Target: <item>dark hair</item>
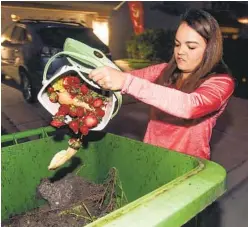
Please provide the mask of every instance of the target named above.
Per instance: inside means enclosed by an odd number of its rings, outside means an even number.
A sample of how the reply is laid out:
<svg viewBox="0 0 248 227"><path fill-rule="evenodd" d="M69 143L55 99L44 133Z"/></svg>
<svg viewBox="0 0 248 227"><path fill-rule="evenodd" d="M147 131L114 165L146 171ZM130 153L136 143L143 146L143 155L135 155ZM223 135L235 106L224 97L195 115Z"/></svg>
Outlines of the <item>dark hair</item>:
<svg viewBox="0 0 248 227"><path fill-rule="evenodd" d="M182 16L181 21L179 27L182 23L186 23L205 39L207 46L203 58L201 62L195 69L191 74L183 83L179 89L185 92L189 93L195 90L207 76L211 74L215 68L222 69L223 72L227 72L227 68L222 59L223 51L223 47L222 36L220 28L216 20L208 13L202 10L195 9L191 9L185 12ZM180 71L177 66L174 55L173 55L162 75L158 78L157 83L162 84L168 85L175 84L181 75Z"/></svg>

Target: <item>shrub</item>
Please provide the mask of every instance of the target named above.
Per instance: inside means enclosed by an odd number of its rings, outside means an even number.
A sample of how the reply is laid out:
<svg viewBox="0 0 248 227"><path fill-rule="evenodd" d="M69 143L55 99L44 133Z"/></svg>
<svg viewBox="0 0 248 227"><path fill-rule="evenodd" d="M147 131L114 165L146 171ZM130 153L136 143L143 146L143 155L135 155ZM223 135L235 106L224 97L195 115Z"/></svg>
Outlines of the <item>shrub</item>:
<svg viewBox="0 0 248 227"><path fill-rule="evenodd" d="M127 43L127 50L128 56L129 58L138 59L143 59L153 61L168 61L171 57L172 52L174 43L174 31L166 31L162 29L158 29L156 30L148 29L150 30L146 30L144 33L137 35L133 35L129 41Z"/></svg>

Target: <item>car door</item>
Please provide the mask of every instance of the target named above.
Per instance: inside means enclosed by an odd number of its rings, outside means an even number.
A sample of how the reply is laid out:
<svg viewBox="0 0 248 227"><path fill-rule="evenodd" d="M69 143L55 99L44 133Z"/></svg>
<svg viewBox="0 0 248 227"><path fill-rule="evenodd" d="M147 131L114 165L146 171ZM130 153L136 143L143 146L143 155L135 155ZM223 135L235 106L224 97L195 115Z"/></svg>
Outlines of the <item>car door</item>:
<svg viewBox="0 0 248 227"><path fill-rule="evenodd" d="M10 43L8 47L8 57L7 61L8 65L8 75L12 77L16 82L20 83L19 70L19 66L22 65L23 65L23 58L24 60L23 53L24 53L23 48L24 45L27 40L26 30L24 25L18 24L14 27L12 34L11 33Z"/></svg>
<svg viewBox="0 0 248 227"><path fill-rule="evenodd" d="M15 26L14 24L11 24L4 32L1 36L1 63L2 71L6 74L8 74L8 67L11 63L11 55L12 49L11 36L13 32L13 30Z"/></svg>

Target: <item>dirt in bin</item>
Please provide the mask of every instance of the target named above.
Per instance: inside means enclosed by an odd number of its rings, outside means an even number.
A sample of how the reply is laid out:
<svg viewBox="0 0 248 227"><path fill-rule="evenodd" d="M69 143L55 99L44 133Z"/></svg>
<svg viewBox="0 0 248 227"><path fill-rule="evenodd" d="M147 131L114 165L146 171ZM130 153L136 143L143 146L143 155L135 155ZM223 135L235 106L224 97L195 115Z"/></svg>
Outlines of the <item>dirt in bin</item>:
<svg viewBox="0 0 248 227"><path fill-rule="evenodd" d="M109 173L108 176L103 184L95 184L81 177L71 175L52 183L49 179L43 179L39 186L37 187L38 195L47 200L47 204L37 209L35 209L22 215L14 216L2 224L3 227L77 227L81 227L86 225L122 206L128 202L122 189L122 185L118 178L116 169L112 168Z"/></svg>

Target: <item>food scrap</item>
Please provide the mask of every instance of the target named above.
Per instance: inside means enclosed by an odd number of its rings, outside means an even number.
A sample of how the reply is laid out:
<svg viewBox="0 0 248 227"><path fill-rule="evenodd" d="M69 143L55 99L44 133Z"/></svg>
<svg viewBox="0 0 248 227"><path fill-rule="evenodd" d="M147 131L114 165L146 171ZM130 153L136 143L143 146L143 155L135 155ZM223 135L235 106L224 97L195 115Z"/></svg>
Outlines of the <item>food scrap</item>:
<svg viewBox="0 0 248 227"><path fill-rule="evenodd" d="M76 134L81 134L81 139L89 133L89 130L97 126L102 120L105 115L106 107L109 98L105 96L96 91L88 85L81 79L77 76L71 75L67 75L58 79L47 88L47 93L49 100L53 103L59 103L60 105L57 112L53 117L53 120L49 123L54 127L59 128L66 125ZM48 168L50 170L55 169L62 165L74 155L80 147L72 144L81 144L80 139L76 139L72 138L69 142L69 146L67 150L63 150L57 153L53 158ZM70 122L66 121L68 115L71 119Z"/></svg>

